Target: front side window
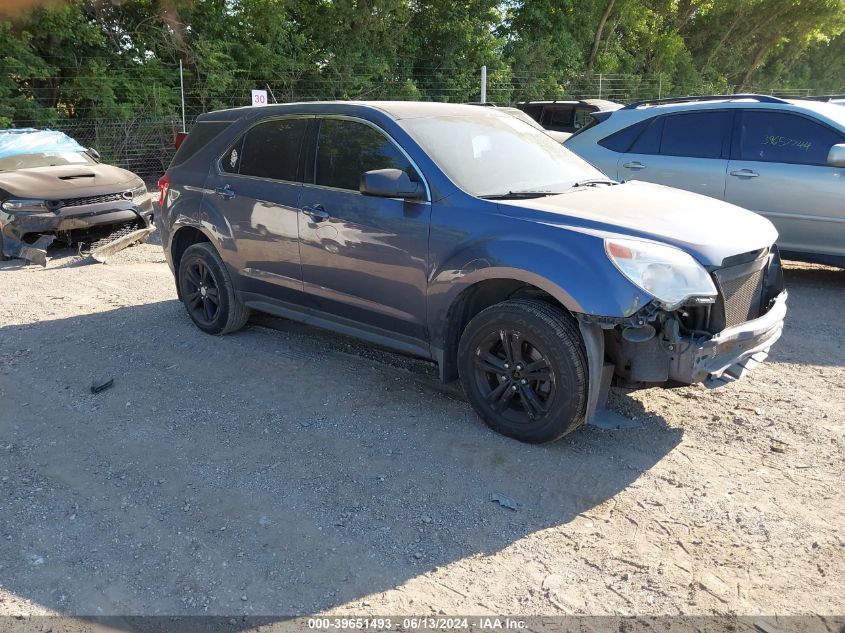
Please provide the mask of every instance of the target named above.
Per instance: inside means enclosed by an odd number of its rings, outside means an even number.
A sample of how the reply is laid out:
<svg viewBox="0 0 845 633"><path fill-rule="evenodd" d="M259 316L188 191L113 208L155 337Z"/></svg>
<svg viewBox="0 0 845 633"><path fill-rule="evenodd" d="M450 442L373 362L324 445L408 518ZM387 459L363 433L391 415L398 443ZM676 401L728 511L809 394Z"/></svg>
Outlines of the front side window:
<svg viewBox="0 0 845 633"><path fill-rule="evenodd" d="M729 112L723 111L707 111L672 115L665 117L659 154L673 156L716 159L721 157L726 136L729 132L731 117Z"/></svg>
<svg viewBox="0 0 845 633"><path fill-rule="evenodd" d="M316 184L335 188L359 191L361 176L368 171L380 169L398 169L404 171L414 180L420 180L408 160L402 153L384 134L370 126L360 122L340 119L324 119L321 124L316 159Z"/></svg>
<svg viewBox="0 0 845 633"><path fill-rule="evenodd" d="M308 125L308 119L277 119L261 123L248 130L245 135L228 150L221 159L221 168L227 172L253 177L296 182L301 180L299 173L301 145Z"/></svg>
<svg viewBox="0 0 845 633"><path fill-rule="evenodd" d="M781 112L757 111L749 111L742 114L740 146L741 160L814 165L826 165L828 153L832 146L843 142L843 138L832 130L820 124L801 116Z"/></svg>
<svg viewBox="0 0 845 633"><path fill-rule="evenodd" d="M478 116L440 116L402 119L399 123L453 182L467 193L476 196L497 196L509 193L528 192L559 192L567 189L577 182L590 179L607 179L603 174L544 133L509 115L494 116L486 112Z"/></svg>
<svg viewBox="0 0 845 633"><path fill-rule="evenodd" d="M583 109L579 109L574 112L573 128L580 129L590 124L593 119L592 115L590 110Z"/></svg>

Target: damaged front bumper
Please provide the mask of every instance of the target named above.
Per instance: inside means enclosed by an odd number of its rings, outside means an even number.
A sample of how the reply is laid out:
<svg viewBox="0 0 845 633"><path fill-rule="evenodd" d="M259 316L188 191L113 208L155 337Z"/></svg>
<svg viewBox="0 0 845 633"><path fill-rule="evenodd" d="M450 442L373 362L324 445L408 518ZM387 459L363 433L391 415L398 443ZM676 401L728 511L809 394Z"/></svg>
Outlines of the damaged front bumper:
<svg viewBox="0 0 845 633"><path fill-rule="evenodd" d="M46 267L46 249L56 240L63 241L69 245L76 243L91 243L95 245L89 254L97 261L103 262L112 254L148 237L155 230L152 200L148 195L145 200L136 200L123 203L109 203L65 208L54 212L9 212L0 210L0 247L5 257L22 258ZM115 235L117 239L107 239L111 235Z"/></svg>
<svg viewBox="0 0 845 633"><path fill-rule="evenodd" d="M782 336L788 293L784 290L776 298L767 312L756 319L728 328L709 338L690 339L676 349L670 358L669 379L686 384L702 382L711 387L719 386L743 376L766 358L772 345Z"/></svg>
<svg viewBox="0 0 845 633"><path fill-rule="evenodd" d="M770 350L783 333L788 294L784 287L782 269L776 247L772 247L761 257L714 270L712 274L719 288L719 295L714 303L702 305L695 304L668 312L651 303L629 317L605 317L582 314L577 315L588 361L589 381L587 420L593 420L601 412L611 384L631 389L701 383L708 387L716 387L740 378L767 358Z"/></svg>

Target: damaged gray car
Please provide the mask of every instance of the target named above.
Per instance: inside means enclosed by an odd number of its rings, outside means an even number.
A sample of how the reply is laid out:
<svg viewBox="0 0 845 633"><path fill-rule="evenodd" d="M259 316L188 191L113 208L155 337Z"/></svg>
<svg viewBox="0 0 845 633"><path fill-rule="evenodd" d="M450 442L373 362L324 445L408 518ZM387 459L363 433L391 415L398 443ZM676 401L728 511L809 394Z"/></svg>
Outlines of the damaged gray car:
<svg viewBox="0 0 845 633"><path fill-rule="evenodd" d="M459 378L471 404L490 427L526 442L550 442L589 422L619 423L603 405L610 385L633 388L699 383L715 386L734 380L763 360L782 333L787 300L773 226L767 219L735 206L692 193L641 182L615 183L535 127L496 109L454 104L402 102L334 102L244 108L203 114L159 182L162 240L181 300L195 325L209 334L226 334L245 326L251 309L298 320L436 361L443 382ZM312 368L308 378L320 383L319 368Z"/></svg>
<svg viewBox="0 0 845 633"><path fill-rule="evenodd" d="M129 171L100 163L98 154L94 150L86 149L62 133L48 130L0 130L0 259L21 258L46 266L47 248L55 242L78 247L81 254L89 255L97 261L104 262L110 255L132 244L146 240L155 227L152 200L142 179Z"/></svg>

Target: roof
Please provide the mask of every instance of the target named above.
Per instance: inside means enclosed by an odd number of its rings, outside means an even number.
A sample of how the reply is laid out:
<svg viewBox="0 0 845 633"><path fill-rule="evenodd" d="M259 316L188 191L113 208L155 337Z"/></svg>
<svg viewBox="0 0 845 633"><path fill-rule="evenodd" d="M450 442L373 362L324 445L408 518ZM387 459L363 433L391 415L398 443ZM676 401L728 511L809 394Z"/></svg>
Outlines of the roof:
<svg viewBox="0 0 845 633"><path fill-rule="evenodd" d="M493 117L502 116L495 108L483 108L474 105L416 101L312 101L260 106L247 106L205 113L199 117L203 120L230 120L254 116L260 113L269 114L302 113L322 113L351 114L367 110L377 110L396 120L414 118L423 118L439 116L465 116L478 117L489 116Z"/></svg>
<svg viewBox="0 0 845 633"><path fill-rule="evenodd" d="M587 105L592 106L600 110L613 110L621 108L622 104L612 101L604 99L583 99L579 100L535 100L519 102L519 106L536 105L544 106L549 105Z"/></svg>

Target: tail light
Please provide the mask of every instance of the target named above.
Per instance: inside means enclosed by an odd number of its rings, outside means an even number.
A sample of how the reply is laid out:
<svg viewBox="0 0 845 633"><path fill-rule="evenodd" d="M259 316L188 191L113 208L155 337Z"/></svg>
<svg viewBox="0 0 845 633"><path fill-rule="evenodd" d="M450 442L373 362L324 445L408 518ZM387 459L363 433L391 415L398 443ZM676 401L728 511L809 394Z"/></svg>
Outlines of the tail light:
<svg viewBox="0 0 845 633"><path fill-rule="evenodd" d="M187 132L176 132L174 137L174 141L175 149L178 150L181 146L185 139L187 138L188 134Z"/></svg>
<svg viewBox="0 0 845 633"><path fill-rule="evenodd" d="M165 174L158 180L159 200L159 207L163 209L169 187L169 176Z"/></svg>

